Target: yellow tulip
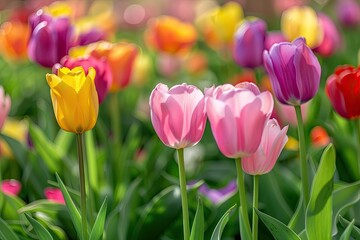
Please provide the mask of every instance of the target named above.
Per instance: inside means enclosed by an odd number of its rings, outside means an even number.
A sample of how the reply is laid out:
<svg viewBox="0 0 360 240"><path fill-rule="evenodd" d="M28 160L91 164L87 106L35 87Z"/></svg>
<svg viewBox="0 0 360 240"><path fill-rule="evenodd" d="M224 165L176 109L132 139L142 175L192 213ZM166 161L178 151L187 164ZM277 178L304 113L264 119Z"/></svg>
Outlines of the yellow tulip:
<svg viewBox="0 0 360 240"><path fill-rule="evenodd" d="M87 77L82 67L76 67L71 70L65 67L58 69L58 75L52 74L47 74L46 77L48 84L50 87L50 92L56 119L60 127L66 131L77 133L82 133L93 128L97 120L99 104L96 90L94 80L96 73L94 68L89 68Z"/></svg>
<svg viewBox="0 0 360 240"><path fill-rule="evenodd" d="M321 42L323 34L322 33L322 29L320 25L320 22L316 13L311 7L305 6L295 6L283 12L281 19L281 29L287 40L292 41L300 36L305 37L307 45L311 48L316 47Z"/></svg>

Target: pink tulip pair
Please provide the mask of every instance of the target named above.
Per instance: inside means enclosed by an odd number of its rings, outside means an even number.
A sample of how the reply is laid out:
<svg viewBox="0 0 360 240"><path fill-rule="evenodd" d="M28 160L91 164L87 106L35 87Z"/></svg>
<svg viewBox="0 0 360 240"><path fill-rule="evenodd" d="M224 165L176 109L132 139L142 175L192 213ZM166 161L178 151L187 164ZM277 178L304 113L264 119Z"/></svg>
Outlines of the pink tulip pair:
<svg viewBox="0 0 360 240"><path fill-rule="evenodd" d="M269 172L274 165L287 139L286 135L287 127L281 130L275 119L269 120L274 104L271 93L266 91L261 93L256 85L251 83L242 83L235 86L228 84L210 88L205 90L205 96L199 89L194 86L184 84L175 86L169 90L165 84L158 84L151 94L150 98L151 120L156 133L164 144L175 149L179 149L192 146L196 144L201 140L206 124L206 115L208 116L213 134L220 151L226 156L230 158L241 158L245 159L245 164L243 164L244 171L250 174L263 174Z"/></svg>

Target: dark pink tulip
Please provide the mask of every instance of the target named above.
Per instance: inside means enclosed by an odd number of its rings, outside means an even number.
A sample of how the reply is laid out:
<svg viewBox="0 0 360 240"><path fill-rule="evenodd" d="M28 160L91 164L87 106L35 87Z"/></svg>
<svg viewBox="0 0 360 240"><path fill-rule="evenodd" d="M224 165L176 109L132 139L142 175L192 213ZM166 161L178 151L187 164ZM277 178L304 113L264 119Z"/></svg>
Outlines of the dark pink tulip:
<svg viewBox="0 0 360 240"><path fill-rule="evenodd" d="M323 30L323 37L321 43L313 50L324 56L329 56L333 54L340 46L340 35L334 23L327 15L321 13L318 15L319 21L320 19L320 24Z"/></svg>
<svg viewBox="0 0 360 240"><path fill-rule="evenodd" d="M46 198L51 201L62 204L65 204L65 201L62 193L60 189L56 188L52 188L48 187L49 188L45 188L44 193Z"/></svg>
<svg viewBox="0 0 360 240"><path fill-rule="evenodd" d="M95 83L96 88L98 95L99 103L101 104L105 98L110 88L112 81L112 73L110 68L105 59L98 59L94 57L90 56L78 58L70 58L69 56L65 56L61 61L61 65L70 69L81 65L84 69L86 75L89 68L92 67L96 70ZM55 64L53 68L58 68L57 64Z"/></svg>
<svg viewBox="0 0 360 240"><path fill-rule="evenodd" d="M285 37L282 32L278 31L273 31L275 32L268 32L265 41L265 49L268 50L270 49L273 44L283 42L287 42L286 38Z"/></svg>
<svg viewBox="0 0 360 240"><path fill-rule="evenodd" d="M256 85L251 83L241 83L235 86L227 84L207 89L205 93L206 97L206 110L210 122L213 135L220 150L224 155L230 158L235 158L244 157L255 152L259 146L265 124L272 112L274 104L273 98L270 92L266 91L261 93Z"/></svg>
<svg viewBox="0 0 360 240"><path fill-rule="evenodd" d="M159 83L151 93L149 104L150 106L152 124L158 136L164 144L172 148L179 149L192 146L198 143L201 139L205 128L206 122L205 101L203 93L199 89L194 86L185 84L173 86L170 90L166 85Z"/></svg>
<svg viewBox="0 0 360 240"><path fill-rule="evenodd" d="M247 173L251 175L260 175L265 174L271 171L275 164L280 154L288 139L286 133L288 129L288 125L282 129L281 129L279 125L275 119L271 119L267 121L265 126L260 145L256 152L249 156L242 158L241 162L243 170Z"/></svg>
<svg viewBox="0 0 360 240"><path fill-rule="evenodd" d="M79 34L78 39L79 37L78 42L80 46L82 46L97 42L106 39L106 36L104 32L97 28L93 28Z"/></svg>
<svg viewBox="0 0 360 240"><path fill-rule="evenodd" d="M0 129L2 128L10 110L11 104L11 100L9 96L5 94L4 90L2 86L0 86Z"/></svg>
<svg viewBox="0 0 360 240"><path fill-rule="evenodd" d="M355 0L338 0L336 5L337 15L339 20L343 25L351 27L360 24L360 4Z"/></svg>
<svg viewBox="0 0 360 240"><path fill-rule="evenodd" d="M321 67L317 58L309 47L307 46L304 38L298 38L291 43L284 42L273 45L269 51L265 50L263 55L264 59L264 66L269 76L274 94L281 103L291 105L299 105L308 101L314 97L318 90L320 82Z"/></svg>
<svg viewBox="0 0 360 240"><path fill-rule="evenodd" d="M265 48L265 41L266 31L267 27L265 22L261 19L257 19L253 21L244 20L235 33L234 42L233 56L237 64L243 67L254 68L262 65L263 59L262 55Z"/></svg>
<svg viewBox="0 0 360 240"><path fill-rule="evenodd" d="M18 195L21 190L22 186L20 182L14 179L9 179L7 180L3 180L1 183L1 188L2 192L6 194L11 196L15 196Z"/></svg>

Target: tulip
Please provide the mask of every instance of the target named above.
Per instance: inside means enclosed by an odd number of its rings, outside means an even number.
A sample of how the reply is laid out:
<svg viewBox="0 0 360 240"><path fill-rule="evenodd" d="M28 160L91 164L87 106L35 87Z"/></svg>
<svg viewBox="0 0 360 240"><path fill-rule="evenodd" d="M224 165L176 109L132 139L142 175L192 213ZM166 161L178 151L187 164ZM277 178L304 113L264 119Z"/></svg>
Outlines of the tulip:
<svg viewBox="0 0 360 240"><path fill-rule="evenodd" d="M152 72L153 63L151 58L149 55L142 52L141 54L137 55L137 56L134 62L134 67L131 81L134 85L139 86L144 86L149 80L149 76L151 76Z"/></svg>
<svg viewBox="0 0 360 240"><path fill-rule="evenodd" d="M46 198L50 201L62 204L65 204L65 201L62 193L60 189L56 188L51 188L49 187L44 189L44 194Z"/></svg>
<svg viewBox="0 0 360 240"><path fill-rule="evenodd" d="M14 59L16 60L21 59L25 59L27 56L27 43L29 39L30 31L28 24L17 21L10 21L2 24L0 30L0 49L3 56L10 60Z"/></svg>
<svg viewBox="0 0 360 240"><path fill-rule="evenodd" d="M92 28L85 31L81 32L78 37L79 37L79 45L81 46L86 45L97 42L103 40L105 40L106 37L104 32L97 28Z"/></svg>
<svg viewBox="0 0 360 240"><path fill-rule="evenodd" d="M287 41L283 33L282 32L274 31L272 32L268 32L265 41L265 49L268 50L270 49L272 45L276 43L285 42Z"/></svg>
<svg viewBox="0 0 360 240"><path fill-rule="evenodd" d="M297 126L297 119L296 112L293 106L283 104L276 102L274 109L274 116L281 126L289 125L295 127ZM300 106L302 114L302 121L305 122L307 121L309 113L309 108L311 104L311 101L308 101Z"/></svg>
<svg viewBox="0 0 360 240"><path fill-rule="evenodd" d="M271 119L267 121L265 126L260 145L256 152L249 156L242 158L242 167L245 172L251 175L260 175L265 174L271 171L275 164L280 154L286 143L288 138L286 134L288 126L281 129L278 123L275 119Z"/></svg>
<svg viewBox="0 0 360 240"><path fill-rule="evenodd" d="M336 6L336 10L337 16L339 20L343 25L351 27L351 26L355 26L360 24L360 4L355 0L338 0Z"/></svg>
<svg viewBox="0 0 360 240"><path fill-rule="evenodd" d="M82 133L93 128L97 120L99 104L96 90L94 80L96 72L93 68L88 68L88 73L86 76L83 67L76 67L71 70L65 67L59 69L58 74L47 74L46 77L48 84L50 87L50 92L53 106L56 119L59 125L63 130L75 133Z"/></svg>
<svg viewBox="0 0 360 240"><path fill-rule="evenodd" d="M6 194L6 195L13 196L17 196L21 190L22 186L20 182L14 179L10 179L8 180L3 180L1 183L1 188L2 192Z"/></svg>
<svg viewBox="0 0 360 240"><path fill-rule="evenodd" d="M33 16L32 16L30 25L32 26L33 30L31 34L28 46L28 50L29 58L33 61L45 67L52 67L56 63L60 62L61 58L68 54L69 49L74 45L74 31L71 25L69 18L64 17L56 18L52 18L45 14L40 12Z"/></svg>
<svg viewBox="0 0 360 240"><path fill-rule="evenodd" d="M310 133L310 137L312 145L316 148L319 148L327 146L330 142L331 141L329 136L327 132L324 128L320 126L317 126L313 128Z"/></svg>
<svg viewBox="0 0 360 240"><path fill-rule="evenodd" d="M244 20L236 31L234 39L234 46L233 55L236 63L243 67L252 68L257 67L261 65L263 60L262 56L265 46L265 41L266 31L267 27L265 22L259 18L254 20Z"/></svg>
<svg viewBox="0 0 360 240"><path fill-rule="evenodd" d="M148 30L145 33L145 38L149 45L159 51L171 54L175 54L188 51L195 43L197 39L197 33L193 25L189 23L182 22L174 17L166 16L161 16L154 20L149 22Z"/></svg>
<svg viewBox="0 0 360 240"><path fill-rule="evenodd" d="M355 68L355 67L347 65L342 66L338 66L336 69L334 74L330 75L327 80L325 89L333 107L338 114L347 119L360 119L360 108L359 104L360 98L360 93L358 90L360 86L360 67Z"/></svg>
<svg viewBox="0 0 360 240"><path fill-rule="evenodd" d="M340 35L333 21L327 15L323 14L319 14L319 18L323 31L323 35L324 33L322 40L319 45L313 50L324 56L329 56L333 54L340 46Z"/></svg>
<svg viewBox="0 0 360 240"><path fill-rule="evenodd" d="M172 148L179 149L193 146L199 142L203 135L206 123L205 100L202 92L194 86L184 84L175 86L169 89L166 85L159 83L151 93L149 104L151 111L151 121L156 132L162 142L166 145Z"/></svg>
<svg viewBox="0 0 360 240"><path fill-rule="evenodd" d="M111 85L112 79L112 73L108 64L104 59L97 59L91 56L80 58L72 58L65 56L61 61L61 65L70 69L74 68L77 66L81 66L85 69L85 74L88 74L88 70L91 66L95 69L96 73L95 80L94 80L96 88L98 95L99 105L103 102L108 92Z"/></svg>
<svg viewBox="0 0 360 240"><path fill-rule="evenodd" d="M0 129L2 128L10 110L11 104L11 100L9 96L5 94L4 90L2 86L0 86Z"/></svg>
<svg viewBox="0 0 360 240"><path fill-rule="evenodd" d="M209 199L213 204L218 205L225 201L227 199L235 194L237 190L236 181L231 181L229 184L222 188L218 189L212 189L206 184L204 184L200 186L199 191L201 193Z"/></svg>
<svg viewBox="0 0 360 240"><path fill-rule="evenodd" d="M309 47L313 48L317 46L320 42L323 35L321 25L320 27L320 22L316 13L311 7L305 6L297 6L290 8L283 12L281 19L281 29L285 36L289 41L293 41L295 39L299 37L304 37Z"/></svg>
<svg viewBox="0 0 360 240"><path fill-rule="evenodd" d="M271 93L267 91L261 93L255 84L249 83L241 83L235 86L227 84L214 88L206 89L206 110L210 122L211 128L217 144L221 152L226 156L230 158L239 158L247 156L255 152L259 146L265 123L272 113L274 103Z"/></svg>
<svg viewBox="0 0 360 240"><path fill-rule="evenodd" d="M281 103L291 105L299 105L308 101L314 97L318 90L320 82L321 67L318 60L312 51L306 44L304 38L299 38L291 43L285 43L274 44L269 51L264 51L263 58L264 56L264 65L266 70L269 75L272 87L277 98Z"/></svg>

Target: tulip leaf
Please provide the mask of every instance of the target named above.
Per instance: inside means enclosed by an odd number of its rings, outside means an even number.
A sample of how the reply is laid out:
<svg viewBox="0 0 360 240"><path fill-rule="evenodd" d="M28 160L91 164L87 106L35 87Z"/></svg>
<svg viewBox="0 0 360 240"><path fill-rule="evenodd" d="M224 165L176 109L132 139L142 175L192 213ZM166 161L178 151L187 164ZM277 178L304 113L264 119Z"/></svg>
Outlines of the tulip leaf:
<svg viewBox="0 0 360 240"><path fill-rule="evenodd" d="M211 239L212 240L221 240L221 237L224 229L230 218L236 207L236 205L233 205L233 206L229 208L221 218L217 224L212 234Z"/></svg>
<svg viewBox="0 0 360 240"><path fill-rule="evenodd" d="M332 225L332 201L333 179L335 172L336 168L335 161L335 149L332 144L329 144L324 151L322 155L318 169L315 176L313 180L310 198L306 213L306 231L309 239L331 239Z"/></svg>
<svg viewBox="0 0 360 240"><path fill-rule="evenodd" d="M32 213L37 212L50 213L57 212L62 210L66 210L66 206L58 203L43 199L44 200L40 200L34 201L19 209L18 212L19 214L24 213Z"/></svg>
<svg viewBox="0 0 360 240"><path fill-rule="evenodd" d="M8 239L15 240L19 240L19 238L17 236L8 224L1 218L0 219L0 239L6 240Z"/></svg>
<svg viewBox="0 0 360 240"><path fill-rule="evenodd" d="M107 198L106 197L101 207L97 216L94 224L90 234L90 240L97 240L101 238L103 234L104 230L104 225L106 217L107 202Z"/></svg>
<svg viewBox="0 0 360 240"><path fill-rule="evenodd" d="M62 192L64 199L70 215L72 221L79 236L82 236L81 219L81 217L79 211L75 205L71 197L64 184L56 172L56 177L60 188Z"/></svg>
<svg viewBox="0 0 360 240"><path fill-rule="evenodd" d="M44 226L29 215L27 214L25 214L26 217L30 223L33 227L40 240L53 240L53 238L46 228Z"/></svg>
<svg viewBox="0 0 360 240"><path fill-rule="evenodd" d="M60 129L54 141L54 145L59 153L60 153L60 157L64 157L66 155L74 137L74 134Z"/></svg>
<svg viewBox="0 0 360 240"><path fill-rule="evenodd" d="M90 185L94 192L98 192L99 191L98 170L96 155L94 139L92 131L90 130L85 133L85 137L86 153L88 166L89 174L90 177L89 180Z"/></svg>
<svg viewBox="0 0 360 240"><path fill-rule="evenodd" d="M360 239L360 229L354 225L352 227L352 233L351 231L352 236L356 239ZM339 221L344 228L348 226L350 224L350 220L349 222L348 220L344 218L340 215L339 217Z"/></svg>
<svg viewBox="0 0 360 240"><path fill-rule="evenodd" d="M35 147L36 151L41 157L51 172L54 173L62 168L61 167L61 159L60 155L57 150L56 146L49 140L41 130L39 127L34 124L30 123L29 126L29 132L34 144L34 149Z"/></svg>
<svg viewBox="0 0 360 240"><path fill-rule="evenodd" d="M281 240L285 239L290 240L300 240L300 238L296 233L283 223L280 221L266 214L261 212L257 209L255 209L256 213L272 234L275 239L277 240Z"/></svg>
<svg viewBox="0 0 360 240"><path fill-rule="evenodd" d="M355 220L354 218L346 228L342 235L341 234L340 240L349 240L351 235L352 230L355 222Z"/></svg>
<svg viewBox="0 0 360 240"><path fill-rule="evenodd" d="M201 200L199 197L198 201L197 210L195 215L194 220L191 231L190 240L203 240L204 238L204 216L203 205Z"/></svg>

